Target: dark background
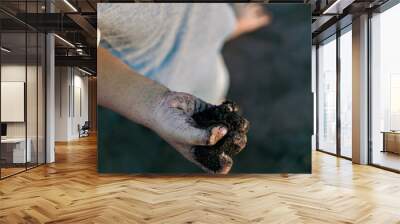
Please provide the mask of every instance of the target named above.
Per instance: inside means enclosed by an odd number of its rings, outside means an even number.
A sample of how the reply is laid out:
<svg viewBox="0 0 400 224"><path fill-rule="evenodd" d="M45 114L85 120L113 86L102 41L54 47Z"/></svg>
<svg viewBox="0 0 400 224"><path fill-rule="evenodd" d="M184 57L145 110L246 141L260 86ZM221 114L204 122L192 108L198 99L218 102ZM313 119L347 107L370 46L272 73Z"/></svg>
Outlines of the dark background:
<svg viewBox="0 0 400 224"><path fill-rule="evenodd" d="M223 55L230 74L230 88L227 98L236 102L242 107L244 115L251 123L247 146L239 155L234 158L234 163L231 173L311 173L311 145L313 106L311 90L311 12L308 5L300 4L271 4L265 7L272 15L272 23L268 26L257 31L240 37L227 43L223 49ZM134 123L107 109L98 107L98 171L104 173L204 173L201 169L185 159L176 151L150 130Z"/></svg>

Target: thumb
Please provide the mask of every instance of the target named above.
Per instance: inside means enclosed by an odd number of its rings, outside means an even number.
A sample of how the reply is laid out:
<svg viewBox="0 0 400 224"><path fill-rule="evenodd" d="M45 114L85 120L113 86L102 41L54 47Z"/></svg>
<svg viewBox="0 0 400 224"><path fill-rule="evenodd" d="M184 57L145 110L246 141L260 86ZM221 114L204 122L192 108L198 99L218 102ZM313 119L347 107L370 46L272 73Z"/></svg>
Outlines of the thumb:
<svg viewBox="0 0 400 224"><path fill-rule="evenodd" d="M193 131L190 135L188 139L192 145L214 145L226 135L228 131L227 127L226 127L222 125L216 125L210 127L206 129L198 129L200 128L193 127L192 131Z"/></svg>
<svg viewBox="0 0 400 224"><path fill-rule="evenodd" d="M174 128L172 128L172 133L175 137L175 139L183 143L191 145L213 145L216 143L226 135L228 131L228 128L222 125L214 125L204 129L196 127L194 124L196 124L194 120L190 117L185 116L182 111L176 111L180 115L175 117L173 124Z"/></svg>

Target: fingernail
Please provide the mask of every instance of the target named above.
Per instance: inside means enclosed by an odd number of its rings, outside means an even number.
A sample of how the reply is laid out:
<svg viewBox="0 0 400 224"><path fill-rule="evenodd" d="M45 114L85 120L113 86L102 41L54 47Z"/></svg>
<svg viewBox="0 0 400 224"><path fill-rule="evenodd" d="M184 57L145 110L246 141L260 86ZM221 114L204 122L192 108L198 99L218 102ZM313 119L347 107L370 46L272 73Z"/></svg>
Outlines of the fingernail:
<svg viewBox="0 0 400 224"><path fill-rule="evenodd" d="M226 127L221 127L220 126L219 131L222 135L225 135L228 131Z"/></svg>

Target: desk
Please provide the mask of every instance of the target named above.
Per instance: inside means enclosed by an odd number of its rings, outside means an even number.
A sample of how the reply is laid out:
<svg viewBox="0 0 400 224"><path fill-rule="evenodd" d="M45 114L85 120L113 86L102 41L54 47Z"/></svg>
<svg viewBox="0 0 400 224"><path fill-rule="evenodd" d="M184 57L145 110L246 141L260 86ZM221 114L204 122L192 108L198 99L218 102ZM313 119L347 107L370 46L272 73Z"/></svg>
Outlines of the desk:
<svg viewBox="0 0 400 224"><path fill-rule="evenodd" d="M27 139L27 143L26 152L25 149L25 138L4 138L6 139L1 139L1 143L2 151L1 153L2 159L6 159L6 163L20 163L31 162L31 145L32 143L30 138Z"/></svg>
<svg viewBox="0 0 400 224"><path fill-rule="evenodd" d="M395 131L389 131L385 132L381 132L383 133L383 152L390 152L400 154L400 133L399 131L393 132Z"/></svg>

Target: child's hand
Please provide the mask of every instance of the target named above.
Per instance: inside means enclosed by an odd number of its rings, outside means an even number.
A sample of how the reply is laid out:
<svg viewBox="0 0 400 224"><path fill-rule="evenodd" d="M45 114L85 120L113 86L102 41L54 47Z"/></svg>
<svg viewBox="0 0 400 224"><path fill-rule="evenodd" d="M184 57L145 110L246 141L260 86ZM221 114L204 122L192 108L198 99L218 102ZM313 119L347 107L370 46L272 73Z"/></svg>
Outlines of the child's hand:
<svg viewBox="0 0 400 224"><path fill-rule="evenodd" d="M262 4L252 3L248 3L250 4L244 4L242 7L238 8L237 18L237 22L235 30L231 36L232 38L243 34L246 33L254 31L264 26L268 25L271 21L271 17L263 8Z"/></svg>
<svg viewBox="0 0 400 224"><path fill-rule="evenodd" d="M195 160L193 147L197 145L213 145L219 141L228 131L227 127L220 125L211 126L204 129L198 127L192 116L193 114L204 110L213 105L211 105L192 95L186 93L174 92L168 91L162 98L159 104L155 108L153 112L150 127L178 151L187 159L199 166L205 171L214 173L214 172L205 167ZM221 168L217 173L227 174L230 171L232 164L231 158L222 156L220 159Z"/></svg>

